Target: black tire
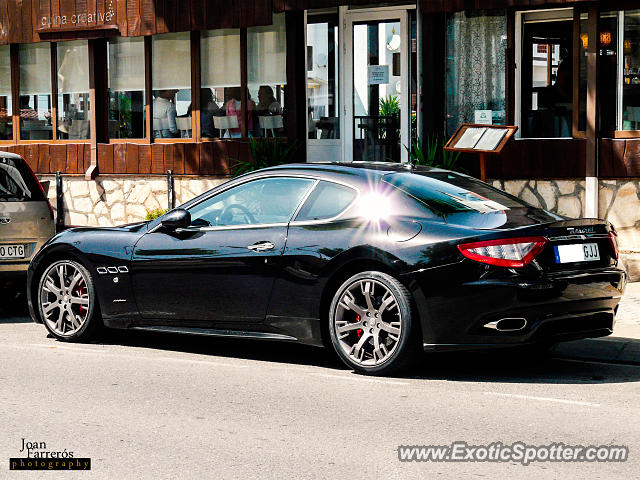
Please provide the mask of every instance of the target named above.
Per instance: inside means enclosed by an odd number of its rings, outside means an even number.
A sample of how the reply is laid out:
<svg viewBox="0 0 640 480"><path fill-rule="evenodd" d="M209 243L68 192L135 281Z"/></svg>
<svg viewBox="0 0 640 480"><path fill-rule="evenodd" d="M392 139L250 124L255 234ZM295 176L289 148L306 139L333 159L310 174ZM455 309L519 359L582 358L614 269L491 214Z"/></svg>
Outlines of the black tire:
<svg viewBox="0 0 640 480"><path fill-rule="evenodd" d="M389 375L406 369L414 362L421 350L419 321L414 308L411 294L404 285L391 275L378 271L365 271L349 278L336 290L329 309L329 329L332 345L339 358L348 366L357 372L369 375ZM375 295L375 285L383 286L395 297L399 319L394 317L394 324L400 324L400 333L392 348L384 359L379 361L373 351L370 358L358 361L353 353L348 353L349 344L347 336L352 335L353 325L360 322L361 316L357 314L355 322L348 322L344 320L344 313L353 310L344 308L345 303L341 303L343 296L348 295L347 291L352 292L357 285L362 286L368 282L374 283L374 293L371 297L374 310L380 312L380 321L385 314L388 320L392 312L386 312ZM373 328L370 332L362 333L362 329L358 328L355 332L360 341L365 334L370 335L359 350L363 350L368 345L372 350L375 348L374 337L376 333ZM342 328L349 324L349 334L341 332L342 336L338 338L337 328ZM380 338L386 338L387 342L394 337L383 337L383 330L378 328L377 342L382 343ZM385 321L384 322L387 326L391 324ZM382 296L386 298L386 291ZM378 301L377 306L373 300ZM336 323L342 324L337 327Z"/></svg>
<svg viewBox="0 0 640 480"><path fill-rule="evenodd" d="M103 328L103 324L100 312L95 286L91 274L82 264L75 260L71 259L57 259L42 269L40 277L38 281L38 288L34 299L37 304L38 313L42 322L50 333L58 340L70 342L85 342L95 338ZM44 301L43 297L52 295L43 291L43 287L49 273L54 273L60 265L66 265L69 269L73 268L82 274L82 288L87 290L85 295L88 297L88 305L85 309L84 314L84 319L79 328L75 329L68 333L58 331L45 314L43 306ZM63 314L63 323L70 321L68 314ZM54 312L56 309L60 313L59 307L54 307Z"/></svg>

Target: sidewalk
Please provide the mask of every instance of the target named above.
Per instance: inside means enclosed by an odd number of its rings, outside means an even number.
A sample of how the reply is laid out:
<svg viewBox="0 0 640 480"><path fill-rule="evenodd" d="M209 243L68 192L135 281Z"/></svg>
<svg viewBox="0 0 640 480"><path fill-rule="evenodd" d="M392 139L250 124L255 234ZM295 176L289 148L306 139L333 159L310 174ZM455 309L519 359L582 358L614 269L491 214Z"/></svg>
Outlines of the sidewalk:
<svg viewBox="0 0 640 480"><path fill-rule="evenodd" d="M557 357L625 363L640 365L640 282L629 283L620 303L613 335L604 338L583 340L562 343L555 346L551 351L552 355Z"/></svg>

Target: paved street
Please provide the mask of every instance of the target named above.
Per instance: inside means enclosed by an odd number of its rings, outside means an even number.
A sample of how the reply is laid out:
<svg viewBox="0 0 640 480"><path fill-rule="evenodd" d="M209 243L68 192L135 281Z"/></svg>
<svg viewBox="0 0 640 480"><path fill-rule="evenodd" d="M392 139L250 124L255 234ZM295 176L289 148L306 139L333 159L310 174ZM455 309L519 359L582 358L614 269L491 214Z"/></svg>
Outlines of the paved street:
<svg viewBox="0 0 640 480"><path fill-rule="evenodd" d="M640 431L637 420L640 414L640 366L543 357L537 358L514 353L425 356L425 364L401 378L372 378L355 375L343 368L329 352L296 345L115 332L96 344L64 344L47 337L44 327L30 322L20 302L5 303L12 306L0 315L0 426L0 478L95 478L102 479L221 478L497 478L635 478L640 467ZM397 460L397 445L448 444L457 440L478 444L523 442L531 444L629 445L631 458L625 463L540 463L531 465L483 463L402 463ZM75 457L91 457L92 472L8 472L8 457L21 457L22 439L46 443L48 451L73 451Z"/></svg>

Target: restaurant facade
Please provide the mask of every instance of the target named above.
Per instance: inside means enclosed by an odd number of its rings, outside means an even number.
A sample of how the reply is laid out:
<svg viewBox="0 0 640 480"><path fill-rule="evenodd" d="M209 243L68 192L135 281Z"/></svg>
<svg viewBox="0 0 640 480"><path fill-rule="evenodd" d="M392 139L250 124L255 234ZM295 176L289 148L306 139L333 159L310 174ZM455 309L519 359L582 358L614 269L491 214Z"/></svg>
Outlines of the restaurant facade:
<svg viewBox="0 0 640 480"><path fill-rule="evenodd" d="M536 205L566 215L608 218L618 228L622 250L640 252L640 1L450 0L420 0L416 3L323 0L0 0L0 149L20 153L43 180L52 180L56 171L62 175L66 224L107 225L142 219L149 210L167 207L167 170L172 170L177 204L229 178L234 161L251 159L250 138L273 137L296 147L299 161L409 161L411 146L420 138L423 147L450 137L463 122L518 126L518 131L499 156L488 159L486 173L488 181ZM458 165L478 176L478 157L465 152Z"/></svg>

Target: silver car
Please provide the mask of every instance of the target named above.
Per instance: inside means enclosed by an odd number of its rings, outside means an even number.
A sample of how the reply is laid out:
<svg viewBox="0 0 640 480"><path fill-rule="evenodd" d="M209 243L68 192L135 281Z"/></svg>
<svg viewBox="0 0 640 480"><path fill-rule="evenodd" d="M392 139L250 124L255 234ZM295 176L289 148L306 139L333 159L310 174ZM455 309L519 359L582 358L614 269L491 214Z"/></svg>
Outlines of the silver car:
<svg viewBox="0 0 640 480"><path fill-rule="evenodd" d="M55 227L53 211L42 186L28 165L21 156L6 152L0 152L0 286L14 280L20 281L25 278L30 259L46 241L55 234Z"/></svg>

